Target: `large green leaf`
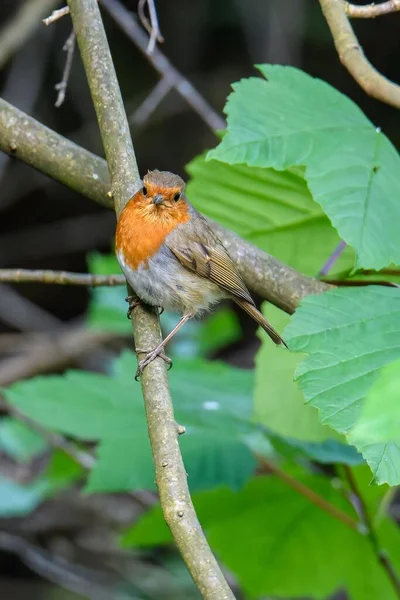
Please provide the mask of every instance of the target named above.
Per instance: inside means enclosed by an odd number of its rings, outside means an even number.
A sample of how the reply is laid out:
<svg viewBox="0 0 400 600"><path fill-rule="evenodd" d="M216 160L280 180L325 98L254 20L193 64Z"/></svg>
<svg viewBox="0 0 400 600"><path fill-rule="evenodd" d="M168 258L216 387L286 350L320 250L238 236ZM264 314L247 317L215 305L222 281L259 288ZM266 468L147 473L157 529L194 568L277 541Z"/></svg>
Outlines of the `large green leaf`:
<svg viewBox="0 0 400 600"><path fill-rule="evenodd" d="M314 198L322 207L343 239L357 251L357 266L379 269L392 263L400 264L400 247L398 229L400 218L400 181L398 175L400 168L399 155L385 135L371 123L352 101L324 82L294 68L275 65L260 65L259 69L266 79L252 78L244 80L234 85L234 93L229 97L225 110L228 116L228 131L217 148L209 153L209 157L232 164L246 163L251 166L285 169L294 165L306 166L305 177Z"/></svg>
<svg viewBox="0 0 400 600"><path fill-rule="evenodd" d="M88 479L88 491L123 490L154 487L154 479L150 447L147 437L147 426L139 387L133 378L136 367L136 359L132 353L126 351L114 365L114 374L110 376L77 371L61 376L40 377L13 385L4 392L8 400L25 413L47 427L81 439L101 441L97 451L98 459ZM171 375L171 386L178 421L186 426L186 432L181 441L185 464L191 489L202 489L224 483L235 488L243 484L255 468L255 461L245 441L248 434L254 427L251 423L251 394L253 381L251 372L201 360L178 361Z"/></svg>
<svg viewBox="0 0 400 600"><path fill-rule="evenodd" d="M191 177L187 187L188 195L198 209L209 217L232 229L246 239L295 268L311 276L318 272L339 242L339 236L317 203L313 200L303 176L303 171L299 168L280 171L269 168L258 168L240 164L232 166L216 161L205 161L204 157L197 157L186 167ZM351 269L354 262L354 253L348 247L335 266L333 273L338 273Z"/></svg>
<svg viewBox="0 0 400 600"><path fill-rule="evenodd" d="M329 425L341 433L348 435L359 419L362 411L366 396L377 379L381 368L400 357L399 319L400 315L400 289L370 286L366 288L346 289L336 289L320 295L306 297L285 331L285 336L292 351L302 352L308 355L297 370L297 376L307 403L319 409L321 422ZM388 482L392 486L400 483L400 432L396 441L378 442L366 435L358 435L356 440L350 437L369 464L378 483Z"/></svg>
<svg viewBox="0 0 400 600"><path fill-rule="evenodd" d="M371 388L366 398L366 401L359 420L351 433L350 438L353 443L366 439L377 442L399 441L400 437L400 361L398 360L382 370L377 380Z"/></svg>
<svg viewBox="0 0 400 600"><path fill-rule="evenodd" d="M368 538L329 515L274 477L260 477L252 480L238 494L224 488L194 495L194 503L201 522L206 531L209 542L221 561L233 572L245 591L255 597L263 596L286 597L310 597L322 600L335 591L345 587L349 593L351 600L371 600L376 598L395 599L396 595L372 548ZM125 535L124 544L130 546L150 546L169 543L170 534L164 522L159 507L154 507ZM352 507L345 501L341 492L333 488L329 481L321 477L305 475L299 479L328 501L356 518ZM400 535L393 523L383 518L378 527L378 533L384 549L390 552L395 565L399 566Z"/></svg>
<svg viewBox="0 0 400 600"><path fill-rule="evenodd" d="M265 334L261 334L262 344L256 358L256 375L254 404L255 420L279 435L309 442L320 442L337 435L328 427L319 423L318 412L315 408L304 403L304 396L297 382L293 381L295 369L303 357L285 350L272 344L270 339ZM263 307L263 312L279 331L282 331L289 321L289 317L270 304Z"/></svg>

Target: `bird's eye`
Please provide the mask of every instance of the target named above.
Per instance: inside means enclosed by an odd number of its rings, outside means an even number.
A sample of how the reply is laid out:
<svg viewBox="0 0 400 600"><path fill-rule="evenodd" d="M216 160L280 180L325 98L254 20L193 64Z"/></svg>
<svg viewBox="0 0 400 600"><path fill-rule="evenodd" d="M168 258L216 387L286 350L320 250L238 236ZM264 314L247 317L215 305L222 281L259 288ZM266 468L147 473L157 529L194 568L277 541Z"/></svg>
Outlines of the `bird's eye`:
<svg viewBox="0 0 400 600"><path fill-rule="evenodd" d="M143 196L147 196L147 194L148 192L146 187L144 187L143 186L142 191Z"/></svg>
<svg viewBox="0 0 400 600"><path fill-rule="evenodd" d="M176 193L173 198L176 203L180 198L181 196L181 193Z"/></svg>

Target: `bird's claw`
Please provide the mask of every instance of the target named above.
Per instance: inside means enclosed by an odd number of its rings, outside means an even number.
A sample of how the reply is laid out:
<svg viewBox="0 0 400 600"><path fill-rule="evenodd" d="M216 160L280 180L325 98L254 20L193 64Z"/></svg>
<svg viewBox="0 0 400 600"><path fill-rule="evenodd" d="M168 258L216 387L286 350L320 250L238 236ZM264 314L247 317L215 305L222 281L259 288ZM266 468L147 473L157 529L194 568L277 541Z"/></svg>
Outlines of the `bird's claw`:
<svg viewBox="0 0 400 600"><path fill-rule="evenodd" d="M131 295L127 297L126 296L125 301L129 303L127 314L127 318L130 319L132 318L132 314L131 314L135 307L141 304L141 300L136 296Z"/></svg>
<svg viewBox="0 0 400 600"><path fill-rule="evenodd" d="M140 349L136 349L136 354L142 353L146 353L146 357L138 362L138 367L135 376L135 380L138 381L140 376L142 373L145 367L149 365L154 359L158 357L166 362L168 366L168 371L173 367L173 361L163 352L162 348L156 348L149 351Z"/></svg>

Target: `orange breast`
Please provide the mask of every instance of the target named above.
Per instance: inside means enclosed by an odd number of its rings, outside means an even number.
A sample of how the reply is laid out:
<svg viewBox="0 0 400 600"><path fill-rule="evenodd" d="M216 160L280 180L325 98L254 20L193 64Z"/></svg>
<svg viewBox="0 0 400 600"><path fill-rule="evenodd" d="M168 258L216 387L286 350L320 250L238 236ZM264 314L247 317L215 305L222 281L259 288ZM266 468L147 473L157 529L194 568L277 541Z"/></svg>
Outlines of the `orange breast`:
<svg viewBox="0 0 400 600"><path fill-rule="evenodd" d="M190 218L186 203L181 203L180 207L170 213L166 209L162 211L153 205L145 204L137 200L137 194L127 203L120 216L117 226L115 243L117 252L122 252L126 263L129 267L135 270L141 265L148 269L148 262L158 251L166 238L179 224L187 222Z"/></svg>

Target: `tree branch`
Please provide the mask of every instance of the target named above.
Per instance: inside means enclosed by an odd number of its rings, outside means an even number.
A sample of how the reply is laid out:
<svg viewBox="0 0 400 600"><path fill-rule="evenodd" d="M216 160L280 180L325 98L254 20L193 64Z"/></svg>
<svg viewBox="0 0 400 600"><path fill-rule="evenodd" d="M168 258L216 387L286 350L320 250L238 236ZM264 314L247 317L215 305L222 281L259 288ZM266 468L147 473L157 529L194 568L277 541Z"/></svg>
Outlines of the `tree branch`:
<svg viewBox="0 0 400 600"><path fill-rule="evenodd" d="M166 520L192 576L204 598L216 600L233 599L233 595L208 545L194 510L187 485L186 474L178 443L178 429L174 419L172 402L169 390L165 364L157 358L143 373L141 380L160 500ZM68 0L72 20L95 107L110 174L112 191L117 215L121 213L125 203L139 187L140 180L126 116L103 25L96 0ZM155 347L162 340L158 319L154 314L137 305L132 316L136 346L141 347Z"/></svg>
<svg viewBox="0 0 400 600"><path fill-rule="evenodd" d="M373 18L384 15L392 13L400 10L400 0L390 0L376 4L375 3L364 5L355 5L349 2L343 1L346 14L351 18Z"/></svg>
<svg viewBox="0 0 400 600"><path fill-rule="evenodd" d="M11 21L4 26L0 32L0 69L4 66L11 57L29 38L40 25L42 18L59 3L59 0L32 0L28 2L22 2L21 7Z"/></svg>
<svg viewBox="0 0 400 600"><path fill-rule="evenodd" d="M397 598L400 598L400 580L390 560L385 551L381 548L379 540L375 530L373 522L369 514L368 508L360 491L353 473L351 469L347 464L344 468L345 475L359 512L361 519L366 531L372 547L378 561L385 572L392 586Z"/></svg>
<svg viewBox="0 0 400 600"><path fill-rule="evenodd" d="M99 275L75 273L63 271L43 270L13 269L0 269L0 282L17 283L39 283L63 285L73 285L94 287L105 286L118 286L126 284L126 280L124 276L119 274L109 275Z"/></svg>
<svg viewBox="0 0 400 600"><path fill-rule="evenodd" d="M113 207L106 162L70 141L64 138L6 102L0 98L0 149L8 154L21 160L74 190L107 207ZM320 293L330 289L330 285L302 275L215 222L211 224L235 261L248 287L286 312L293 313L301 300L306 295Z"/></svg>
<svg viewBox="0 0 400 600"><path fill-rule="evenodd" d="M263 457L259 456L258 459L261 465L267 472L271 472L292 489L304 497L310 502L325 512L329 514L334 518L354 530L359 531L359 525L355 519L341 509L327 501L326 499L300 481L293 477L288 473L282 470L271 461Z"/></svg>
<svg viewBox="0 0 400 600"><path fill-rule="evenodd" d="M400 109L400 86L389 80L377 71L366 58L346 14L346 7L342 0L319 0L321 8L332 34L334 41L340 60L364 91L369 95L379 100Z"/></svg>

